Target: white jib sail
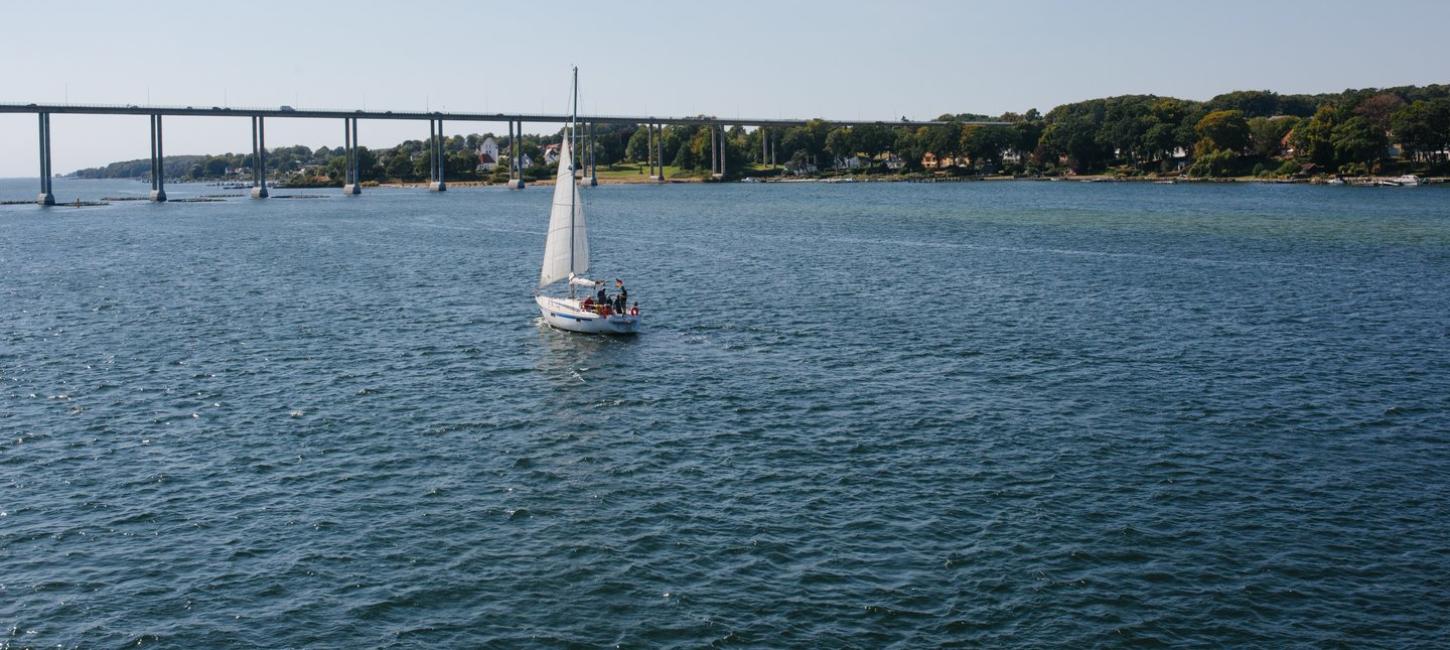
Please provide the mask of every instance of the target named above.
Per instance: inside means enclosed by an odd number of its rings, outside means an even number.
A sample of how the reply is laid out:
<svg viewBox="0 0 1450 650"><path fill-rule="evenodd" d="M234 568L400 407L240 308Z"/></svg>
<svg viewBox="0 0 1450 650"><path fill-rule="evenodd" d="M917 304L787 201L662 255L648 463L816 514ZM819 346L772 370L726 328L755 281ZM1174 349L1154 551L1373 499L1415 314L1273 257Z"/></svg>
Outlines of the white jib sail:
<svg viewBox="0 0 1450 650"><path fill-rule="evenodd" d="M543 287L568 277L571 273L582 274L589 269L589 251L586 226L581 198L575 181L570 140L566 135L561 143L557 177L553 197L539 286Z"/></svg>

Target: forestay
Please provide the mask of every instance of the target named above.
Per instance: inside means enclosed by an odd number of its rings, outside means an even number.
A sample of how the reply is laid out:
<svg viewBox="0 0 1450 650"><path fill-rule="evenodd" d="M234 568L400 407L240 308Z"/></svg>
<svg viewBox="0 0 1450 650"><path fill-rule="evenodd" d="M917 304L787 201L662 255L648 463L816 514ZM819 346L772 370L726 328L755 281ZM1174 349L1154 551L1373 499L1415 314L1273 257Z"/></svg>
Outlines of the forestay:
<svg viewBox="0 0 1450 650"><path fill-rule="evenodd" d="M566 278L571 274L583 274L589 269L589 251L586 227L581 198L575 181L570 138L564 137L561 145L557 177L553 197L539 286L543 287Z"/></svg>

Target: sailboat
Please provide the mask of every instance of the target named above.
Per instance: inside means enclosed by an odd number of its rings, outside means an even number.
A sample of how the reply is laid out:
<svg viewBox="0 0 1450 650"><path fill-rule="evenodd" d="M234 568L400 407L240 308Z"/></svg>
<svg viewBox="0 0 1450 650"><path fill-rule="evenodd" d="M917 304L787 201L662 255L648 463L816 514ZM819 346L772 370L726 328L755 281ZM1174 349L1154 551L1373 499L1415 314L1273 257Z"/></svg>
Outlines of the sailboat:
<svg viewBox="0 0 1450 650"><path fill-rule="evenodd" d="M577 122L578 95L577 68L573 68L573 103L570 124L561 144L544 254L535 300L546 323L555 328L572 332L604 334L633 334L639 332L640 318L637 311L626 305L627 313L617 313L603 305L592 305L592 297L581 301L575 294L582 287L586 298L603 287L602 283L583 276L589 269L589 246L582 200L576 181L573 154ZM566 281L567 296L546 295L542 292L561 281Z"/></svg>

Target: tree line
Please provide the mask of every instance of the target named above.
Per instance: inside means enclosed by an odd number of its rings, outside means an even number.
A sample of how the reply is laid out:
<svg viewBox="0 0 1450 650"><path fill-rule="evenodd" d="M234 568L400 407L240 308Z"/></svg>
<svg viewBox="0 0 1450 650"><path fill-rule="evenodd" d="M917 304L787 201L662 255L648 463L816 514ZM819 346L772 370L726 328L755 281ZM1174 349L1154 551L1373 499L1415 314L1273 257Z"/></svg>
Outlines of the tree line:
<svg viewBox="0 0 1450 650"><path fill-rule="evenodd" d="M1035 109L998 115L948 114L936 118L943 124L915 127L885 123L846 127L815 119L790 128L754 129L732 126L724 132L726 170L732 176L775 173L774 161L796 171L829 170L850 162L852 168L895 173L921 173L931 160L948 161L931 171L950 174L1183 173L1199 176L1381 173L1398 170L1444 172L1450 164L1450 85L1351 90L1318 95L1280 94L1270 91L1235 91L1202 101L1147 95L1108 97L1060 105L1043 114ZM345 162L343 148L296 146L268 150L269 174L315 184L340 184ZM387 149L358 148L360 172L363 181L423 181L429 175L429 142L409 140ZM687 174L703 173L710 168L710 129L700 125L676 125L663 128L660 141L666 163ZM649 136L644 126L596 124L593 141L595 159L600 166L638 164L648 158ZM492 136L506 159L509 138L486 133L444 138L445 177L453 180L505 180L506 163L491 171L478 169L478 146ZM208 156L168 156L163 164L168 177L201 180L251 174L251 153ZM523 172L527 178L549 177L543 148L561 141L563 131L520 137L517 145L530 164ZM142 158L75 172L78 177L146 177L150 162ZM1002 125L972 125L972 121L1000 121Z"/></svg>
<svg viewBox="0 0 1450 650"><path fill-rule="evenodd" d="M749 174L746 164L762 157L762 137L774 160L802 169L831 169L852 158L862 169L908 173L922 172L930 160L950 162L934 171L952 174L1001 173L1042 174L1115 172L1125 174L1174 173L1207 176L1337 173L1358 174L1410 170L1445 172L1450 165L1450 85L1353 90L1319 95L1283 95L1270 91L1234 91L1203 101L1146 95L1109 97L1061 105L1043 115L1035 109L998 115L948 114L937 117L942 125L915 127L885 124L845 127L818 120L780 130L729 129L726 136L728 170ZM663 141L667 160L684 170L708 168L709 133L704 127L685 126L664 128ZM640 128L629 141L625 152L630 160L643 160L648 134ZM976 121L1003 122L999 125L967 124Z"/></svg>

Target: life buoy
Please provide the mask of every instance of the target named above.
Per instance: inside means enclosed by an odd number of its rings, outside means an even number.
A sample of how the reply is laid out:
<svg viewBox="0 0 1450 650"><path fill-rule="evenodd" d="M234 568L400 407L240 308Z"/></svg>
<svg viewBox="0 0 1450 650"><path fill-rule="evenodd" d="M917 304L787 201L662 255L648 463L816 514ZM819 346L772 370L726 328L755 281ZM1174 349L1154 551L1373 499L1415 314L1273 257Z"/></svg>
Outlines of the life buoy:
<svg viewBox="0 0 1450 650"><path fill-rule="evenodd" d="M639 314L639 310L637 306L635 307L631 307L629 311L629 315L632 316L638 316Z"/></svg>

